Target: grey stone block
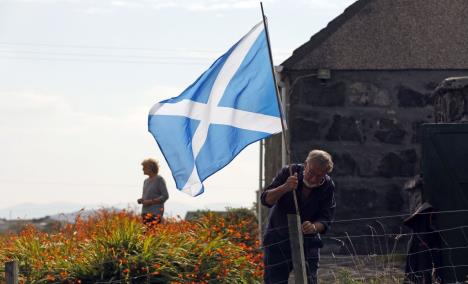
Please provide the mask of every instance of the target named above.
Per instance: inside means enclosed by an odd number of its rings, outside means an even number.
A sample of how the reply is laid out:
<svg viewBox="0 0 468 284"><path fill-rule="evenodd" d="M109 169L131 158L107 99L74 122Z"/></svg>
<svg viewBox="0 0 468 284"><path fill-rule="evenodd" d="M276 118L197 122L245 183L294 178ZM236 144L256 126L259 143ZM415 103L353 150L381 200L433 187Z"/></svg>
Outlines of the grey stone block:
<svg viewBox="0 0 468 284"><path fill-rule="evenodd" d="M415 164L417 161L417 155L414 149L413 149L400 152L400 155L393 152L388 153L382 158L378 167L378 172L381 176L389 178L394 177L409 177L415 175Z"/></svg>
<svg viewBox="0 0 468 284"><path fill-rule="evenodd" d="M377 191L364 187L359 188L351 188L344 190L341 187L339 195L339 200L337 201L340 205L340 211L354 211L357 207L361 210L374 210L378 204L376 202L378 195Z"/></svg>
<svg viewBox="0 0 468 284"><path fill-rule="evenodd" d="M348 96L350 105L355 106L371 106L384 107L392 105L392 100L390 95L387 90L381 89L375 85L370 83L360 82L356 82L348 85Z"/></svg>
<svg viewBox="0 0 468 284"><path fill-rule="evenodd" d="M351 154L347 153L339 154L335 154L331 153L333 158L334 164L334 169L333 174L337 176L350 175L355 175L359 173L359 169L358 165L356 161L352 156Z"/></svg>
<svg viewBox="0 0 468 284"><path fill-rule="evenodd" d="M403 161L397 154L393 153L387 153L381 161L378 167L378 171L380 175L390 178L391 177L399 176L401 167L402 167Z"/></svg>
<svg viewBox="0 0 468 284"><path fill-rule="evenodd" d="M345 83L341 82L336 83L329 85L324 85L317 83L317 79L305 79L300 81L294 91L291 99L291 103L295 103L297 100L301 103L313 106L327 107L340 106L344 106L346 98L346 87Z"/></svg>
<svg viewBox="0 0 468 284"><path fill-rule="evenodd" d="M397 124L394 120L383 118L378 121L379 126L379 130L375 130L374 137L379 141L384 143L395 144L401 144L406 136L406 130L402 129L401 125Z"/></svg>
<svg viewBox="0 0 468 284"><path fill-rule="evenodd" d="M426 106L429 102L429 96L416 91L406 87L402 86L398 88L398 95L397 93L398 101L398 105L401 107L422 107Z"/></svg>
<svg viewBox="0 0 468 284"><path fill-rule="evenodd" d="M415 149L409 149L400 152L400 157L406 162L412 164L416 163L418 161L418 157L417 153Z"/></svg>
<svg viewBox="0 0 468 284"><path fill-rule="evenodd" d="M334 115L332 124L326 136L326 139L332 141L352 141L363 142L363 137L358 125L357 120L353 117L344 117L340 115Z"/></svg>
<svg viewBox="0 0 468 284"><path fill-rule="evenodd" d="M401 188L397 187L393 187L393 189L385 192L384 201L385 199L386 208L387 210L395 212L401 211L403 209L404 201L403 197L402 196Z"/></svg>
<svg viewBox="0 0 468 284"><path fill-rule="evenodd" d="M313 120L309 120L301 118L296 118L292 120L290 125L291 130L291 137L294 137L294 139L305 140L318 139L321 137L320 132L321 128L319 122Z"/></svg>

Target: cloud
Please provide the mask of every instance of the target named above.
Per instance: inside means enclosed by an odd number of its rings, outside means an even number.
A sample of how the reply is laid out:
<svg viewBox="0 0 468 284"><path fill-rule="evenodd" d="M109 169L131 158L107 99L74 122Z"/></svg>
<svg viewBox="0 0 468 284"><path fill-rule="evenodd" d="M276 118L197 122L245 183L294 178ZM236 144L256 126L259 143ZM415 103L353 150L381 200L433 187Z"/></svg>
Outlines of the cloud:
<svg viewBox="0 0 468 284"><path fill-rule="evenodd" d="M348 6L357 1L358 0L318 0L314 1L306 0L300 0L301 4L308 6L310 6L317 10L325 9L326 10L336 10L343 6L343 3L347 3L346 7L347 6Z"/></svg>
<svg viewBox="0 0 468 284"><path fill-rule="evenodd" d="M0 104L0 112L3 116L7 112L9 116L12 113L21 113L21 115L40 115L46 112L62 110L69 111L69 105L61 98L57 96L44 95L34 91L28 91L26 92L20 92L16 93L10 92L4 93L0 93L0 97L2 100L2 104Z"/></svg>
<svg viewBox="0 0 468 284"><path fill-rule="evenodd" d="M120 116L112 116L108 114L99 114L87 112L76 108L71 100L67 99L65 95L54 95L31 91L26 92L10 93L0 93L0 98L3 102L0 106L0 131L6 135L14 136L19 134L28 136L33 141L36 139L44 139L43 135L78 135L81 133L93 131L99 134L99 129L111 127L117 129L119 124L126 124L129 114L125 113Z"/></svg>
<svg viewBox="0 0 468 284"><path fill-rule="evenodd" d="M186 9L190 11L219 11L245 9L258 9L259 5L258 0L180 0L176 1L160 0L139 0L140 2L158 9L171 8L175 8ZM135 0L129 1L121 0L121 2L135 2ZM266 0L263 2L272 2L275 0Z"/></svg>
<svg viewBox="0 0 468 284"><path fill-rule="evenodd" d="M102 8L96 7L88 7L81 11L85 13L85 14L94 15L99 15L109 13L112 11L109 9Z"/></svg>
<svg viewBox="0 0 468 284"><path fill-rule="evenodd" d="M22 132L27 133L46 132L50 131L67 133L82 132L94 132L99 133L100 129L107 128L115 129L117 132L123 128L134 129L136 125L141 125L144 129L146 117L152 105L160 101L179 95L183 90L183 88L164 86L156 86L144 92L143 96L143 100L134 105L127 107L124 112L116 114L114 113L110 114L106 112L98 113L80 109L74 104L74 100L65 94L52 94L35 91L9 92L0 92L0 100L3 102L0 105L0 131Z"/></svg>
<svg viewBox="0 0 468 284"><path fill-rule="evenodd" d="M217 11L237 9L249 9L258 8L258 1L248 0L242 0L236 1L226 0L222 1L218 0L207 0L203 1L199 1L195 3L191 2L185 7L189 10L194 11Z"/></svg>
<svg viewBox="0 0 468 284"><path fill-rule="evenodd" d="M100 1L88 0L17 0L18 2L29 3L61 3L85 5L87 6L82 11L89 14L95 14L108 12L113 8L151 8L157 10L172 8L183 9L191 11L197 11L201 12L210 11L220 11L244 9L258 9L259 5L258 0L180 0L176 1L172 0L104 0ZM276 0L264 0L264 2L272 2Z"/></svg>

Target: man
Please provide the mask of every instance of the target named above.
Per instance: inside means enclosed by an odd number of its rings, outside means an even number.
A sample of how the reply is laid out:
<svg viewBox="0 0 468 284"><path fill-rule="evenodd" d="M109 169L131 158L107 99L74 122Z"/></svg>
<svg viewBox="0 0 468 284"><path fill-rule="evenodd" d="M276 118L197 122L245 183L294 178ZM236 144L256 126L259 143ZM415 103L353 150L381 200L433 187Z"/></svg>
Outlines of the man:
<svg viewBox="0 0 468 284"><path fill-rule="evenodd" d="M262 205L272 208L270 213L268 226L263 240L265 273L264 278L265 283L287 283L289 274L293 268L292 263L287 214L296 214L296 210L293 197L293 191L296 191L297 198L304 237L304 249L309 283L317 283L317 272L319 257L319 250L323 245L320 235L325 233L329 228L334 216L336 205L334 196L335 186L332 180L328 175L333 169L333 162L330 154L321 150L312 150L308 155L304 164L297 164L286 167L281 170L270 185L264 190L261 196ZM292 171L290 175L290 166Z"/></svg>
<svg viewBox="0 0 468 284"><path fill-rule="evenodd" d="M144 224L156 224L161 222L164 212L164 204L169 197L164 179L158 175L159 170L159 166L156 160L152 159L147 159L141 162L143 173L149 177L144 181L142 198L138 199L137 202L142 205L142 216Z"/></svg>

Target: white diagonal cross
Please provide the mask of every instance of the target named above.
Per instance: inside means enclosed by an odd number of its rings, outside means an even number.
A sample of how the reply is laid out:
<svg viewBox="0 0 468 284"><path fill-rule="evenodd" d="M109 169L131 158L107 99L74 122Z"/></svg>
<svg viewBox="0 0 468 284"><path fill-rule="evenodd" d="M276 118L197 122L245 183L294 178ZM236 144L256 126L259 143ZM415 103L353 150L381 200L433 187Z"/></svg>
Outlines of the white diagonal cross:
<svg viewBox="0 0 468 284"><path fill-rule="evenodd" d="M192 137L192 149L195 160L207 138L209 126L213 124L227 125L247 130L258 131L269 133L276 133L281 131L281 123L279 117L272 116L225 107L218 106L227 86L237 71L243 60L250 49L263 29L262 23L259 23L241 40L233 51L226 60L217 77L212 87L208 102L206 104L188 100L183 100L176 103L161 103L154 105L150 111L150 115L160 115L181 116L201 121ZM198 194L202 187L198 172L195 164L193 170L182 190L192 196Z"/></svg>

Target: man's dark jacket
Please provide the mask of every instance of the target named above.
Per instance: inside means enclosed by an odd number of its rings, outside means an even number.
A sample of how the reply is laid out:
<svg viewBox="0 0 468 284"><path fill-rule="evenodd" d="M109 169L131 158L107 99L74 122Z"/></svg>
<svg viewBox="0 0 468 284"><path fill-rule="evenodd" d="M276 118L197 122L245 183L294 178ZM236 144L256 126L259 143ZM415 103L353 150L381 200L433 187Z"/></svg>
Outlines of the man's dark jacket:
<svg viewBox="0 0 468 284"><path fill-rule="evenodd" d="M293 174L297 172L298 180L298 186L296 190L301 221L320 222L325 226L325 230L322 234L328 230L334 217L336 204L334 195L335 191L335 185L331 178L327 175L323 184L313 189L305 201L302 197L302 192L304 185L303 179L304 165L300 164L296 164L291 166ZM266 203L266 194L268 190L273 189L285 183L290 174L289 167L284 167L278 174L270 185L262 192L261 201L263 205L272 208L270 212L268 226L264 236L264 246L269 245L286 240L289 240L289 236L287 214L296 214L293 196L293 192L288 192L281 197L276 204L272 206ZM319 235L304 235L304 247L322 247L323 245Z"/></svg>

